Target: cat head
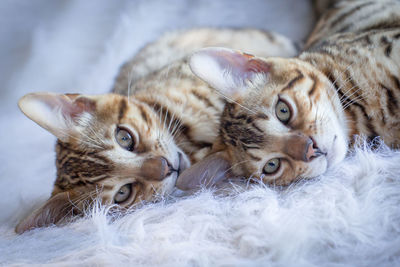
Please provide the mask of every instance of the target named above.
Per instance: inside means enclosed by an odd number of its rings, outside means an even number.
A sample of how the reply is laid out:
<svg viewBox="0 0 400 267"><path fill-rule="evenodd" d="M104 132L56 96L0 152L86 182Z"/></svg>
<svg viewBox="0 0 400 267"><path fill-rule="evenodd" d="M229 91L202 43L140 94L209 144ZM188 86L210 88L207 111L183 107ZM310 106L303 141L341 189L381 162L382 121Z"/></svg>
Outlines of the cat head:
<svg viewBox="0 0 400 267"><path fill-rule="evenodd" d="M17 226L16 231L21 233L32 228L60 222L67 218L80 213L92 203L94 199L98 199L104 204L117 204L124 209L142 201L152 201L163 195L171 192L174 187L178 174L190 164L188 158L177 146L163 119L149 106L133 98L113 94L92 96L73 94L31 93L20 99L19 106L24 114L48 131L57 137L56 158L57 176L51 198L40 208L35 211Z"/></svg>
<svg viewBox="0 0 400 267"><path fill-rule="evenodd" d="M247 54L223 48L205 48L193 54L190 60L190 67L195 74L228 99L228 103L222 115L220 126L220 137L224 152L220 158L221 163L232 176L250 177L262 179L263 182L279 185L286 185L300 178L312 178L324 173L328 167L336 164L344 158L347 150L347 140L346 123L340 102L328 78L310 64L299 59L271 58L263 59ZM197 164L192 168L207 169L201 164L210 164L206 160ZM186 179L184 174L181 179ZM208 180L203 175L202 179ZM213 164L216 160L214 155Z"/></svg>

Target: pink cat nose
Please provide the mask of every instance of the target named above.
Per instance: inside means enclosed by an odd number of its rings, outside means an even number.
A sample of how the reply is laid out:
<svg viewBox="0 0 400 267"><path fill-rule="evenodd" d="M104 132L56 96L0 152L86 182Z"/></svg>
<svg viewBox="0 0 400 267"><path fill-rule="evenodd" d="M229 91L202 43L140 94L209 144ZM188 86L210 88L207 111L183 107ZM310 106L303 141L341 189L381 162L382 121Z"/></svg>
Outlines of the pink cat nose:
<svg viewBox="0 0 400 267"><path fill-rule="evenodd" d="M308 162L319 156L326 154L321 151L317 143L314 138L307 136L302 133L295 133L286 138L284 143L283 152L295 160L301 161Z"/></svg>
<svg viewBox="0 0 400 267"><path fill-rule="evenodd" d="M156 180L160 181L162 180L171 174L174 170L166 158L159 156L160 157L156 157L150 158L144 161L143 165L141 167L140 173L142 177L148 180Z"/></svg>
<svg viewBox="0 0 400 267"><path fill-rule="evenodd" d="M326 155L326 153L323 153L319 148L314 138L310 137L308 141L307 140L306 148L304 156L304 161L308 162L314 158L318 157L322 155Z"/></svg>

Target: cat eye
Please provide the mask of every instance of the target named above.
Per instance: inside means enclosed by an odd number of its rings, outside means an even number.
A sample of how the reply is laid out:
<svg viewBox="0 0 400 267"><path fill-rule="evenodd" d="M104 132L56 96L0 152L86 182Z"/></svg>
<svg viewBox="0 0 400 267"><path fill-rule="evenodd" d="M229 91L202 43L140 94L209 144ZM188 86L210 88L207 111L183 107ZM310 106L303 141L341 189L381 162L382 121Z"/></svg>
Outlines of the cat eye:
<svg viewBox="0 0 400 267"><path fill-rule="evenodd" d="M285 101L281 100L279 100L275 108L276 115L279 120L283 123L286 124L291 118L291 111L290 107Z"/></svg>
<svg viewBox="0 0 400 267"><path fill-rule="evenodd" d="M127 200L130 196L132 192L132 184L126 184L120 188L114 197L114 202L117 204L121 203Z"/></svg>
<svg viewBox="0 0 400 267"><path fill-rule="evenodd" d="M266 174L273 174L278 171L278 170L280 166L280 159L278 158L274 158L269 160L264 167L263 172Z"/></svg>
<svg viewBox="0 0 400 267"><path fill-rule="evenodd" d="M135 147L135 139L133 135L127 130L123 128L118 127L116 131L115 137L118 144L123 148L129 151L133 151Z"/></svg>

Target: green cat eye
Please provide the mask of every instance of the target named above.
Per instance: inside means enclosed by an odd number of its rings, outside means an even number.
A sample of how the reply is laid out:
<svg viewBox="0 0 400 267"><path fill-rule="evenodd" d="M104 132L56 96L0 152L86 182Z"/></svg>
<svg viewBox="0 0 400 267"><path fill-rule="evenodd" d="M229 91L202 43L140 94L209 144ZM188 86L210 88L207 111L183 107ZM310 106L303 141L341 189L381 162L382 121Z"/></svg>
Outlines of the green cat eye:
<svg viewBox="0 0 400 267"><path fill-rule="evenodd" d="M281 100L279 100L275 108L276 115L279 120L283 123L287 123L291 118L291 111L289 105L285 102Z"/></svg>
<svg viewBox="0 0 400 267"><path fill-rule="evenodd" d="M122 128L117 128L117 130L115 136L117 143L123 148L129 151L133 151L135 145L135 141L133 136L132 135L129 131Z"/></svg>
<svg viewBox="0 0 400 267"><path fill-rule="evenodd" d="M276 172L279 169L280 165L280 159L278 158L274 158L269 160L264 167L263 173L264 172L266 174L272 174Z"/></svg>
<svg viewBox="0 0 400 267"><path fill-rule="evenodd" d="M114 197L114 202L117 204L121 203L125 201L130 197L132 189L132 184L127 184L123 186L122 186L118 191Z"/></svg>

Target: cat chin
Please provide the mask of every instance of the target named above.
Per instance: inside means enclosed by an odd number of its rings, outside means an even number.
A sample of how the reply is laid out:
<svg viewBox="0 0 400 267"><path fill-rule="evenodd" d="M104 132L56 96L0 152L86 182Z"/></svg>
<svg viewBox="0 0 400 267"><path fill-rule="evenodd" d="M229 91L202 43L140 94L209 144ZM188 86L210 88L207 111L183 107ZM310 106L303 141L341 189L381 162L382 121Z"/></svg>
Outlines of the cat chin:
<svg viewBox="0 0 400 267"><path fill-rule="evenodd" d="M173 165L176 170L178 170L177 172L173 172L169 177L167 177L163 183L163 193L168 193L172 192L176 185L177 179L180 174L191 166L191 163L187 155L180 149L176 146L174 150L173 155L171 162L173 162Z"/></svg>
<svg viewBox="0 0 400 267"><path fill-rule="evenodd" d="M185 170L189 168L191 165L191 163L188 157L183 151L179 150L181 155L182 156L178 157L179 165L179 173L181 173Z"/></svg>
<svg viewBox="0 0 400 267"><path fill-rule="evenodd" d="M325 173L328 168L328 158L325 156L321 156L313 160L309 164L309 171L301 176L307 179L316 177L324 173Z"/></svg>
<svg viewBox="0 0 400 267"><path fill-rule="evenodd" d="M348 146L346 139L343 135L337 135L337 136L332 143L331 149L330 150L327 155L328 167L329 168L331 168L343 161L346 155Z"/></svg>
<svg viewBox="0 0 400 267"><path fill-rule="evenodd" d="M161 189L161 192L158 193L162 196L167 195L174 191L176 183L178 177L178 173L177 172L173 172L171 175L164 179Z"/></svg>
<svg viewBox="0 0 400 267"><path fill-rule="evenodd" d="M309 169L310 171L302 175L305 178L313 178L323 174L329 169L335 166L345 159L347 151L347 143L344 137L336 137L332 143L331 149L329 149L327 155L319 157L310 162Z"/></svg>

